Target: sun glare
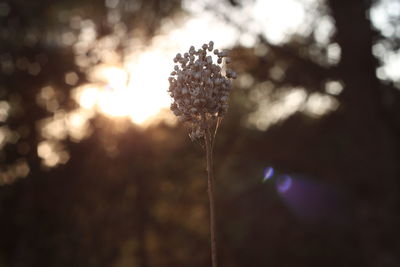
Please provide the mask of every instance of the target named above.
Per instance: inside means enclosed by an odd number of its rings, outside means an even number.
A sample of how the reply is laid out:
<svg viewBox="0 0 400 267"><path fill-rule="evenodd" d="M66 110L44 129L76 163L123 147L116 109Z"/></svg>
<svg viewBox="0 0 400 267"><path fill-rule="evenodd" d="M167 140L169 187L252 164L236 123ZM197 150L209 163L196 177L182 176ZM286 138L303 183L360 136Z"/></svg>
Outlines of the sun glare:
<svg viewBox="0 0 400 267"><path fill-rule="evenodd" d="M165 23L160 32L145 49L139 45L131 49L134 54L126 54L123 61L102 61L111 63L96 66L88 72L88 77L91 83L77 88L75 98L83 109L90 110L96 110L110 117L126 117L136 124L145 124L162 117L160 111L170 105L171 101L167 93L168 83L167 79L173 67L172 59L177 52L186 50L191 45L197 47L208 41L213 40L218 47L230 48L238 39L250 47L254 45L255 38L244 38L234 26L230 25L225 21L221 21L211 14L206 12L201 12L189 2L185 2L185 6L192 16L182 24L178 25ZM289 9L284 5L267 4L260 0L245 10L247 16L251 16L258 20L256 24L264 25L264 28L273 29L280 34L268 31L265 33L267 37L277 42L282 41L285 35L293 31L304 17L304 12L295 0L284 0L289 5ZM289 20L284 23L279 16L270 16L270 24L265 21L263 15L258 10L269 10L271 14L280 14L283 7L286 13L290 10ZM240 20L242 13L234 13L232 16ZM120 64L116 66L116 62Z"/></svg>
<svg viewBox="0 0 400 267"><path fill-rule="evenodd" d="M163 57L160 52L153 51L143 53L137 56L132 56L126 65L122 67L109 66L103 65L98 66L92 70L89 76L93 83L79 88L76 96L79 103L83 108L90 109L95 109L111 117L129 117L135 124L141 124L154 117L159 113L161 109L169 106L170 101L166 92L168 85L167 79L170 65L156 62L166 62L159 59Z"/></svg>

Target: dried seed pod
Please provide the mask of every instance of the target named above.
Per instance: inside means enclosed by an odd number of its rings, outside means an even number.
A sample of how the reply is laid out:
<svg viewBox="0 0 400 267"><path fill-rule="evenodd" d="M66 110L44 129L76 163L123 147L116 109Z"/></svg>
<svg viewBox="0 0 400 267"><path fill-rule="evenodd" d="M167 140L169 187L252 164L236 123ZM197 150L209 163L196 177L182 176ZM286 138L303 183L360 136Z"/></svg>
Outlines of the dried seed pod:
<svg viewBox="0 0 400 267"><path fill-rule="evenodd" d="M214 121L225 114L228 108L227 104L232 85L230 79L236 78L236 73L229 68L224 75L221 71L222 58L227 56L227 51L220 52L218 49L214 49L214 44L211 40L208 44L203 44L201 49L196 50L192 45L188 52L182 54L178 53L174 59L174 62L179 64L174 66L174 71L170 72L173 77L169 77L170 86L169 91L174 103L170 106L173 113L178 116L180 121L190 123L192 129L190 134L191 138L200 138L204 136L204 127L203 120L205 119ZM217 62L213 63L212 55L207 55L208 52L213 53L218 56ZM226 65L231 62L231 58L225 58Z"/></svg>

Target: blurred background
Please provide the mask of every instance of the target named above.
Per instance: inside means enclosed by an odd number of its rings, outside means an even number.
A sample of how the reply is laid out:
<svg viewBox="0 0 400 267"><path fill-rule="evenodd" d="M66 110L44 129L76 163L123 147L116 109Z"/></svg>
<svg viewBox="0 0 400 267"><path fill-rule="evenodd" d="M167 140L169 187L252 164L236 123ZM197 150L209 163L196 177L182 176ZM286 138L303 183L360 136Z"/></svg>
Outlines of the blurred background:
<svg viewBox="0 0 400 267"><path fill-rule="evenodd" d="M400 260L400 184L400 2L396 0L167 0L0 0L0 266L102 266L125 267L210 266L208 206L204 150L201 145L191 142L185 129L169 112L168 77L173 68L173 55L214 40L216 49L232 49L233 67L238 74L230 101L230 110L221 125L215 143L215 163L219 260L221 266L237 267L242 266L400 266Z"/></svg>

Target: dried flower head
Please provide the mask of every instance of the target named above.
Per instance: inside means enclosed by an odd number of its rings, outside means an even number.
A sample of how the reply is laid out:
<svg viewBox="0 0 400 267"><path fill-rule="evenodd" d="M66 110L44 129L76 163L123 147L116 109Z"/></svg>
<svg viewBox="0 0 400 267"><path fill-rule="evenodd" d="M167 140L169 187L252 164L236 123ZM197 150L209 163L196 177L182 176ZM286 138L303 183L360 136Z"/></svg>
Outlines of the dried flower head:
<svg viewBox="0 0 400 267"><path fill-rule="evenodd" d="M191 128L190 135L192 139L195 139L204 137L206 124L212 123L224 116L228 108L228 100L232 86L231 79L235 79L237 75L232 69L226 69L223 73L222 63L228 64L232 61L228 57L228 51L220 51L217 49L213 49L214 44L211 40L208 44L203 44L201 49L196 50L194 46L191 46L188 52L181 55L179 52L173 60L176 64L169 78L170 85L168 90L174 102L171 105L171 109L175 115L179 117L179 120L190 124ZM217 64L213 63L213 58L209 53L213 52L218 57Z"/></svg>

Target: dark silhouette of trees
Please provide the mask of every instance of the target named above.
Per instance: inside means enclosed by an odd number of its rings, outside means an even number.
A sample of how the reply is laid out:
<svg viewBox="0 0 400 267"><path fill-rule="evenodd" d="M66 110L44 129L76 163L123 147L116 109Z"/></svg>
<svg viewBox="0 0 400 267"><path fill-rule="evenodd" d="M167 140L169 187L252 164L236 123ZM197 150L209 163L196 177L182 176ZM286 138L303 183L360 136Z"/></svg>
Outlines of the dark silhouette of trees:
<svg viewBox="0 0 400 267"><path fill-rule="evenodd" d="M387 50L399 51L399 34L385 35L371 24L370 9L380 1L346 1L328 0L320 3L310 32L292 35L284 42L278 44L270 42L267 36L257 32L255 47L234 46L233 51L233 67L239 74L230 109L219 131L215 146L215 166L220 266L397 266L399 262L399 207L400 113L398 81L380 77L376 71L384 63L372 49L381 42ZM71 17L90 18L96 27L98 38L111 35L117 23L107 19L111 11L120 13L120 22L145 42L151 38L165 19L182 11L180 1L13 1L0 2L0 34L0 222L0 266L210 266L205 163L202 158L202 147L191 143L184 128L161 123L144 129L121 119L111 120L99 114L90 120L92 135L79 141L67 138L57 141L69 155L68 161L53 168L43 168L36 148L44 139L39 122L62 110L66 113L78 107L69 95L75 85L65 83L65 73L74 72L82 83L88 81L85 73L75 60L76 53L68 40L69 32L78 35L79 28L71 28ZM312 115L300 109L263 131L248 125L246 119L268 98L271 104L293 88L301 88L306 95L306 102L316 94L333 97L338 107L323 115ZM294 182L310 189L293 203L279 187L280 179L289 174ZM335 30L323 45L315 38L315 29L321 18L326 16L332 20ZM56 108L46 108L37 100L42 88L49 85L55 89ZM262 182L263 170L267 165L275 168L275 178ZM251 3L244 1L225 1L222 6L240 9ZM119 42L116 50L123 56L131 35L127 34ZM327 86L332 81L344 89L338 94L328 93ZM218 16L234 21L224 10L214 9ZM339 57L332 59L331 48L340 49ZM11 109L3 120L1 112L7 105ZM268 110L258 116L269 116ZM239 25L246 34L245 25Z"/></svg>

